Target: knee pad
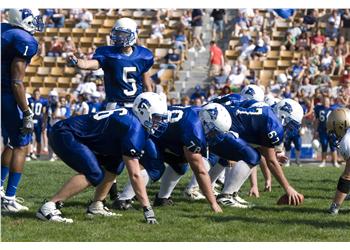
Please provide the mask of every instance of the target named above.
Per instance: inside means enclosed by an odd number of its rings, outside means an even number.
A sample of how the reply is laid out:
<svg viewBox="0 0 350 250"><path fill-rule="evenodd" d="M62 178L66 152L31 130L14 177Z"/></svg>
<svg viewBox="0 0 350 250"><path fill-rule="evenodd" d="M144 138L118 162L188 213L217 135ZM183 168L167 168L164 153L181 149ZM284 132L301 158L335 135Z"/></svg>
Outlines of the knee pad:
<svg viewBox="0 0 350 250"><path fill-rule="evenodd" d="M180 175L184 175L187 171L189 167L189 164L187 163L185 164L179 164L173 165L172 163L171 167L175 170L174 171Z"/></svg>
<svg viewBox="0 0 350 250"><path fill-rule="evenodd" d="M340 177L338 182L337 189L339 191L343 193L348 194L350 191L350 180L345 179L341 177Z"/></svg>

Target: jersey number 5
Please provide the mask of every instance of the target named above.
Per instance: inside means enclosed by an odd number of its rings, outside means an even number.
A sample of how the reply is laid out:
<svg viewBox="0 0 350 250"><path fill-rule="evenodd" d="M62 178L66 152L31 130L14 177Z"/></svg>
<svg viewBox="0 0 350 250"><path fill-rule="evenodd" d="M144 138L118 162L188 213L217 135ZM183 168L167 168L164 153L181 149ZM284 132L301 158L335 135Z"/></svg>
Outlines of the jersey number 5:
<svg viewBox="0 0 350 250"><path fill-rule="evenodd" d="M137 90L136 83L135 79L131 78L128 78L128 73L136 72L136 67L124 67L123 70L123 80L126 84L127 83L131 84L132 89L130 90L125 90L123 91L126 96L132 96L136 94Z"/></svg>

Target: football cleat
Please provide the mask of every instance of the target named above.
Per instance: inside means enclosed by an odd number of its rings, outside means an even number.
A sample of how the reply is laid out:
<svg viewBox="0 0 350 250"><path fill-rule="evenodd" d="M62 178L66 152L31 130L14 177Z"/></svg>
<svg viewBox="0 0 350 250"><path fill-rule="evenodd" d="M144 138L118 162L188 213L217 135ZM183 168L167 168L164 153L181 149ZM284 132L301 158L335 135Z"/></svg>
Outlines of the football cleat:
<svg viewBox="0 0 350 250"><path fill-rule="evenodd" d="M159 199L158 194L156 194L155 199L153 203L153 206L170 206L174 205L174 202L173 202L171 197L167 198L160 198Z"/></svg>
<svg viewBox="0 0 350 250"><path fill-rule="evenodd" d="M340 166L338 162L336 162L332 165L336 168L340 168Z"/></svg>
<svg viewBox="0 0 350 250"><path fill-rule="evenodd" d="M113 216L117 216L117 214L113 212L110 211L105 205L103 201L98 201L94 202L91 202L88 207L86 212L88 217L101 216L109 217ZM119 213L118 216L121 216Z"/></svg>
<svg viewBox="0 0 350 250"><path fill-rule="evenodd" d="M284 166L285 167L290 167L290 160L287 160L287 161Z"/></svg>
<svg viewBox="0 0 350 250"><path fill-rule="evenodd" d="M324 161L322 161L320 165L318 166L322 168L326 166L326 162Z"/></svg>
<svg viewBox="0 0 350 250"><path fill-rule="evenodd" d="M346 194L348 195L345 197L345 200L350 200L350 194Z"/></svg>
<svg viewBox="0 0 350 250"><path fill-rule="evenodd" d="M200 192L199 187L196 187L192 188L187 188L185 189L183 194L186 199L194 201L199 200L204 200L205 198L205 196Z"/></svg>
<svg viewBox="0 0 350 250"><path fill-rule="evenodd" d="M5 212L11 213L15 213L29 210L29 208L21 204L19 204L23 202L23 199L18 199L14 197L8 198L10 197L2 196L1 199L1 211L7 213Z"/></svg>
<svg viewBox="0 0 350 250"><path fill-rule="evenodd" d="M238 192L234 192L232 195L232 198L239 203L243 205L250 205L250 203L245 200L238 195Z"/></svg>
<svg viewBox="0 0 350 250"><path fill-rule="evenodd" d="M110 200L114 201L115 200L119 198L119 194L117 190L117 184L118 183L114 182L109 191Z"/></svg>
<svg viewBox="0 0 350 250"><path fill-rule="evenodd" d="M0 187L0 198L4 197L5 195L5 193L3 187Z"/></svg>
<svg viewBox="0 0 350 250"><path fill-rule="evenodd" d="M61 211L56 207L62 207L63 203L62 202L58 202L56 203L49 201L51 202L45 202L41 207L36 214L36 217L41 220L46 221L54 222L67 223L73 223L73 221L72 219L63 217Z"/></svg>
<svg viewBox="0 0 350 250"><path fill-rule="evenodd" d="M39 158L33 153L32 154L31 152L30 157L32 160L36 160Z"/></svg>
<svg viewBox="0 0 350 250"><path fill-rule="evenodd" d="M339 212L340 206L335 203L332 203L328 211L329 214L333 215L337 215Z"/></svg>
<svg viewBox="0 0 350 250"><path fill-rule="evenodd" d="M296 163L297 167L302 167L302 165L300 161L301 160L296 160Z"/></svg>
<svg viewBox="0 0 350 250"><path fill-rule="evenodd" d="M118 198L113 201L112 208L119 210L124 210L133 209L133 206L132 205L133 201L129 199L125 200L121 200Z"/></svg>
<svg viewBox="0 0 350 250"><path fill-rule="evenodd" d="M233 200L233 195L227 194L219 194L217 197L217 202L222 205L224 206L238 208L249 208L249 206L240 203L234 199Z"/></svg>

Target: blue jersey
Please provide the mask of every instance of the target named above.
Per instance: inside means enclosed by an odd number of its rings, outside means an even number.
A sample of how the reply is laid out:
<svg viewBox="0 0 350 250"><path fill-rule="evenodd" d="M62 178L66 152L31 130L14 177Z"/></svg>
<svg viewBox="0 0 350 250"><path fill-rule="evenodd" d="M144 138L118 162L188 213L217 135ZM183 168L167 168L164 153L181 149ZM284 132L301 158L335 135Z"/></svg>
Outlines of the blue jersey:
<svg viewBox="0 0 350 250"><path fill-rule="evenodd" d="M34 115L33 119L35 120L42 121L44 113L43 112L43 108L48 106L48 102L47 99L40 97L39 101L33 98L29 98L29 104L34 114Z"/></svg>
<svg viewBox="0 0 350 250"><path fill-rule="evenodd" d="M212 100L211 102L218 103L223 105L234 106L238 106L242 107L247 108L251 106L256 103L257 103L257 101L252 99L248 100L244 99L244 97L239 94L233 93L232 94L228 94L223 96L220 96Z"/></svg>
<svg viewBox="0 0 350 250"><path fill-rule="evenodd" d="M314 109L315 115L319 122L318 127L318 132L321 133L327 133L326 130L327 132L326 126L327 118L331 111L336 109L340 107L339 105L335 104L327 108L325 106L321 105L316 105Z"/></svg>
<svg viewBox="0 0 350 250"><path fill-rule="evenodd" d="M57 122L53 128L53 130L63 129L71 132L74 136L76 140L85 145L96 154L104 156L117 156L124 155L132 157L140 157L143 153L143 149L148 135L136 116L124 108L107 111L102 111L96 114L84 115L73 117Z"/></svg>
<svg viewBox="0 0 350 250"><path fill-rule="evenodd" d="M6 23L1 23L1 93L12 93L11 84L11 64L15 57L22 58L29 64L33 56L37 53L38 45L37 41L31 34L24 30Z"/></svg>
<svg viewBox="0 0 350 250"><path fill-rule="evenodd" d="M266 147L273 147L282 143L284 130L282 125L276 116L273 111L269 106L255 107L246 108L240 107L229 106L225 106L231 115L232 121L231 131L238 133L240 138L241 138L247 142L253 144Z"/></svg>
<svg viewBox="0 0 350 250"><path fill-rule="evenodd" d="M94 113L96 113L102 110L103 106L102 107L102 103L96 102L98 103L93 102L90 102L88 103L89 107L89 114Z"/></svg>
<svg viewBox="0 0 350 250"><path fill-rule="evenodd" d="M164 152L169 153L177 157L184 159L184 152L183 147L186 147L189 151L202 154L205 157L207 153L207 144L205 136L203 127L198 115L200 108L196 107L187 107L173 106L168 108L170 115L169 124L165 132L158 138L153 138L153 141L157 144L160 149L164 150Z"/></svg>
<svg viewBox="0 0 350 250"><path fill-rule="evenodd" d="M104 80L106 96L106 100L109 102L121 102L119 103L133 102L136 96L143 92L143 88L142 75L152 67L154 60L152 52L146 48L139 46L133 46L133 53L129 56L123 54L117 46L103 46L98 48L93 56L93 59L97 60L104 72Z"/></svg>

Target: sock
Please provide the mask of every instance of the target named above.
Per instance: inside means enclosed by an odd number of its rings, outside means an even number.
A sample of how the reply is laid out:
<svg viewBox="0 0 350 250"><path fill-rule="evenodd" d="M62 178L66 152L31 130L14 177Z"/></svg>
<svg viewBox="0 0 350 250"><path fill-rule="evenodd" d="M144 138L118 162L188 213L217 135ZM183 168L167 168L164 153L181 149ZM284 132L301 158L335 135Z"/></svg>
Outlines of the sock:
<svg viewBox="0 0 350 250"><path fill-rule="evenodd" d="M168 198L170 197L173 190L181 178L182 176L178 174L174 171L172 167L168 166L166 169L161 180L160 189L158 195L159 198Z"/></svg>
<svg viewBox="0 0 350 250"><path fill-rule="evenodd" d="M6 192L5 196L6 195L8 197L14 197L16 194L17 188L21 178L22 174L23 173L11 172L9 174L8 182Z"/></svg>
<svg viewBox="0 0 350 250"><path fill-rule="evenodd" d="M198 187L198 183L196 179L196 175L195 177L194 173L192 173L192 177L188 185L187 184L187 189L190 189ZM205 158L203 156L204 165L207 171L209 171L210 167L210 165L209 161Z"/></svg>
<svg viewBox="0 0 350 250"><path fill-rule="evenodd" d="M119 200L129 200L133 198L136 195L131 184L131 182L129 178L127 185L124 187L123 191L120 195ZM144 168L142 171L141 169L141 175L143 178L145 186L147 185L149 181L149 177L147 172Z"/></svg>
<svg viewBox="0 0 350 250"><path fill-rule="evenodd" d="M231 194L235 192L238 192L241 187L247 179L251 173L251 168L245 162L241 160L236 163L234 167L231 167L227 168L225 177L224 188L222 192L223 193L227 194Z"/></svg>
<svg viewBox="0 0 350 250"><path fill-rule="evenodd" d="M218 180L222 182L223 183L224 183L225 177L225 172L227 171L222 171L218 178Z"/></svg>
<svg viewBox="0 0 350 250"><path fill-rule="evenodd" d="M213 185L224 170L225 169L221 164L217 163L216 165L212 167L209 171L209 175L211 180L211 182Z"/></svg>
<svg viewBox="0 0 350 250"><path fill-rule="evenodd" d="M1 183L0 187L3 187L5 181L9 173L9 168L7 166L3 165L1 165Z"/></svg>

